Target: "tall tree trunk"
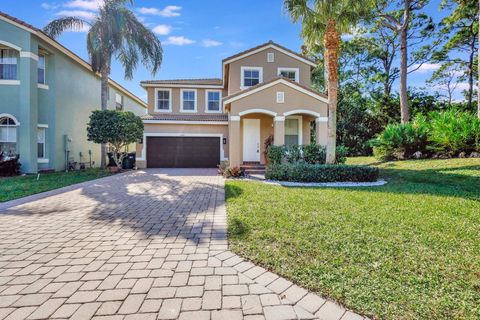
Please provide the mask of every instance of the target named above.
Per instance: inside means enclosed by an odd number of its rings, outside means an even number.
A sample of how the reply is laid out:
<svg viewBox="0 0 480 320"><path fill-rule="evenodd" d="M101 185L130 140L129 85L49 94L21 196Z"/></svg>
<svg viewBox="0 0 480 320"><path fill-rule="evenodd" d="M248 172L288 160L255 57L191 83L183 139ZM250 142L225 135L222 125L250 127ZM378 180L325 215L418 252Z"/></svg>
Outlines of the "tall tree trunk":
<svg viewBox="0 0 480 320"><path fill-rule="evenodd" d="M467 103L467 109L472 111L473 107L473 100L474 78L474 74L473 76L474 71L473 69L474 63L475 45L475 41L473 38L470 47L470 52L468 65L467 70L468 78L468 82Z"/></svg>
<svg viewBox="0 0 480 320"><path fill-rule="evenodd" d="M327 86L328 88L328 130L327 137L326 160L326 164L334 164L336 157L336 126L338 83L338 52L340 44L340 37L336 29L336 20L328 20L324 43L326 49L325 54L327 62L328 78Z"/></svg>
<svg viewBox="0 0 480 320"><path fill-rule="evenodd" d="M109 85L108 83L109 79L108 71L102 69L101 74L101 110L107 110L108 105ZM106 146L105 144L101 144L101 165L100 163L101 168L105 168L107 164L106 161Z"/></svg>
<svg viewBox="0 0 480 320"><path fill-rule="evenodd" d="M400 73L400 85L399 89L400 99L401 123L407 123L410 117L409 112L408 106L407 83L407 66L408 60L407 62L408 57L407 46L407 36L408 28L405 27L400 30L401 52Z"/></svg>

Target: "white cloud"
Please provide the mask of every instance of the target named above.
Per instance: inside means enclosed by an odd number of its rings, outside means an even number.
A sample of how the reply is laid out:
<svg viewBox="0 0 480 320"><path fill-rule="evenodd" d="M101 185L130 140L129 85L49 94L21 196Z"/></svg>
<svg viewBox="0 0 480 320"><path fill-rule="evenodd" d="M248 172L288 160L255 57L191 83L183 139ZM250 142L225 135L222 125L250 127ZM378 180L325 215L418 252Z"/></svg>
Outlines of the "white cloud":
<svg viewBox="0 0 480 320"><path fill-rule="evenodd" d="M180 12L179 12L182 8L178 6L168 5L170 6L167 6L163 9L153 8L149 8L143 7L138 9L138 11L142 14L153 15L167 17L173 17L180 16Z"/></svg>
<svg viewBox="0 0 480 320"><path fill-rule="evenodd" d="M152 31L157 34L162 35L168 35L171 31L172 27L171 26L162 24L163 25L158 25L155 27L154 27Z"/></svg>
<svg viewBox="0 0 480 320"><path fill-rule="evenodd" d="M95 16L95 14L91 12L87 11L79 10L62 10L64 11L57 12L56 15L59 16L72 16L87 19L93 19Z"/></svg>
<svg viewBox="0 0 480 320"><path fill-rule="evenodd" d="M163 42L163 44L168 45L175 45L180 46L189 45L195 43L195 41L187 38L183 36L169 36L167 40Z"/></svg>
<svg viewBox="0 0 480 320"><path fill-rule="evenodd" d="M223 43L219 41L208 39L204 39L202 42L202 46L207 47L205 48L212 47L216 47L222 45Z"/></svg>
<svg viewBox="0 0 480 320"><path fill-rule="evenodd" d="M58 8L58 5L54 4L45 3L45 2L41 4L41 7L44 9L49 10L53 10Z"/></svg>
<svg viewBox="0 0 480 320"><path fill-rule="evenodd" d="M410 69L420 73L427 73L432 72L438 70L441 66L440 64L434 63L425 63L421 65L417 64L412 65ZM416 68L418 70L415 70Z"/></svg>
<svg viewBox="0 0 480 320"><path fill-rule="evenodd" d="M103 0L72 0L64 4L65 7L71 8L75 8L87 10L97 10L99 6L103 4Z"/></svg>

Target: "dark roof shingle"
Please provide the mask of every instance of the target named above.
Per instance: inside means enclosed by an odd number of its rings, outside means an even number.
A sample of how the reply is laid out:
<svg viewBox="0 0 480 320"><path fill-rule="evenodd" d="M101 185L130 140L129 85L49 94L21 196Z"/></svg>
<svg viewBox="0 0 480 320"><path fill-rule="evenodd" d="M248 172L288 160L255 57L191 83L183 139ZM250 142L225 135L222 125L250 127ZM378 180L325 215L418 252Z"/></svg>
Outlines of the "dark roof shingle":
<svg viewBox="0 0 480 320"><path fill-rule="evenodd" d="M158 80L153 80L141 81L141 84L163 84L184 85L212 85L219 86L223 85L222 79L214 78L206 78L204 79L180 79Z"/></svg>
<svg viewBox="0 0 480 320"><path fill-rule="evenodd" d="M170 114L149 114L141 117L144 120L154 120L175 121L192 121L221 122L228 121L228 114L174 114L168 113Z"/></svg>

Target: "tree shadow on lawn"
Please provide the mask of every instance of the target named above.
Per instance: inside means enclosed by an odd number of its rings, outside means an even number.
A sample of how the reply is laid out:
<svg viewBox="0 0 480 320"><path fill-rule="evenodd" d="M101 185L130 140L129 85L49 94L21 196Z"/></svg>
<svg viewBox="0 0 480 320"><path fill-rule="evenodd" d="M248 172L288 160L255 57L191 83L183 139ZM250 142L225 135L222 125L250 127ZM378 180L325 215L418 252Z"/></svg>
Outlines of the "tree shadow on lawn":
<svg viewBox="0 0 480 320"><path fill-rule="evenodd" d="M198 179L199 176L211 176L212 172L191 171L189 179L177 178L189 172L166 172L151 170L133 172L128 174L113 176L95 181L79 189L57 195L65 199L53 199L54 205L46 198L9 208L3 212L0 217L7 215L24 215L33 216L62 213L67 219L85 215L88 219L95 220L98 224L117 225L129 228L140 235L142 239L173 237L183 237L196 243L212 240L226 240L226 225L224 213L220 210L224 203L221 199L224 195L223 184L214 182L217 177Z"/></svg>

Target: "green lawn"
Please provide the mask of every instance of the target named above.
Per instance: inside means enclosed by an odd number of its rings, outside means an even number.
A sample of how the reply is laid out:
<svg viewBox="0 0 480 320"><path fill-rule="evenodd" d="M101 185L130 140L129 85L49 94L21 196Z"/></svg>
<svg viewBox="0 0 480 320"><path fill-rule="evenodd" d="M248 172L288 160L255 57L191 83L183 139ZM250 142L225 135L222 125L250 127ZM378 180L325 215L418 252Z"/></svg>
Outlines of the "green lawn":
<svg viewBox="0 0 480 320"><path fill-rule="evenodd" d="M11 200L42 192L74 184L107 176L109 175L109 171L98 169L88 169L84 171L60 172L45 174L41 174L39 179L37 181L37 175L15 176L17 177L0 178L0 202Z"/></svg>
<svg viewBox="0 0 480 320"><path fill-rule="evenodd" d="M226 185L229 238L233 251L284 276L305 287L331 298L360 313L379 319L480 319L480 159L427 160L378 163L372 158L351 158L347 163L377 165L381 170L381 177L388 180L388 184L382 187L360 188L290 188L245 181L228 181Z"/></svg>

